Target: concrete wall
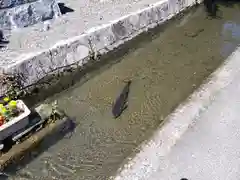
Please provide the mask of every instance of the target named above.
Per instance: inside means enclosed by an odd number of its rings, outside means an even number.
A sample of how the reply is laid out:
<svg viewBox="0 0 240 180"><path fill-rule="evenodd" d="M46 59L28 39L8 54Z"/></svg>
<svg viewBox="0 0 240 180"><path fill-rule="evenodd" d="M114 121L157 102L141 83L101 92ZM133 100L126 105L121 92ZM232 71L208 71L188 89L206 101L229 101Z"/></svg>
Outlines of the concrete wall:
<svg viewBox="0 0 240 180"><path fill-rule="evenodd" d="M88 58L90 50L89 45L89 39L96 52L103 54L108 52L128 41L150 28L153 28L163 23L167 20L172 18L175 15L188 7L192 6L197 2L194 0L162 0L142 10L132 13L113 21L103 25L89 29L86 33L76 37L72 37L66 40L59 42L49 49L44 50L40 52L35 52L27 54L23 54L13 61L14 63L0 67L2 71L7 72L25 73L26 79L25 85L28 85L33 83L45 76L54 69L72 64L76 64L82 66L88 63Z"/></svg>

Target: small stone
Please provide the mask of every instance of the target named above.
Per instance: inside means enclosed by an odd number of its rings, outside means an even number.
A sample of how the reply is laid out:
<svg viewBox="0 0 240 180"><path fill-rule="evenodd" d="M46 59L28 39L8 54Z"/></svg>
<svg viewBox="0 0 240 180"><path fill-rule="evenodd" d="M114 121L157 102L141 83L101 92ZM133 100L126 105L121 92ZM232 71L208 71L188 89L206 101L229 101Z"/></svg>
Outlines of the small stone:
<svg viewBox="0 0 240 180"><path fill-rule="evenodd" d="M48 119L51 115L53 111L53 107L51 105L47 104L43 104L41 105L36 108L35 109L35 110L40 116L42 120L44 120Z"/></svg>
<svg viewBox="0 0 240 180"><path fill-rule="evenodd" d="M49 21L45 21L43 24L43 31L48 31L50 28L50 22Z"/></svg>

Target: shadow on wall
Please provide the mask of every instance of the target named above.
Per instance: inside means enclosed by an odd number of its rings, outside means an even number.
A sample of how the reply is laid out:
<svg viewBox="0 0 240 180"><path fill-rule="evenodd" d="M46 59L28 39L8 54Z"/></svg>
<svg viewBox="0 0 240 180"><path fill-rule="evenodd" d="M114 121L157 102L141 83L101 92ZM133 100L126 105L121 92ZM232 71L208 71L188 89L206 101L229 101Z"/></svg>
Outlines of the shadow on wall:
<svg viewBox="0 0 240 180"><path fill-rule="evenodd" d="M240 9L240 0L218 0L217 2L222 5L226 6L227 7L232 7L237 4L238 4L238 5Z"/></svg>
<svg viewBox="0 0 240 180"><path fill-rule="evenodd" d="M64 5L66 4L63 3L58 3L59 8L61 13L64 14L71 13L69 12L74 12L74 10Z"/></svg>
<svg viewBox="0 0 240 180"><path fill-rule="evenodd" d="M225 7L230 7L230 8L234 6L234 5L238 5L240 10L240 0L204 0L203 3L205 7L206 11L210 17L215 18L221 18L221 15L220 15L218 5L227 6Z"/></svg>
<svg viewBox="0 0 240 180"><path fill-rule="evenodd" d="M9 42L9 41L5 39L3 31L0 30L0 49L6 47L6 46Z"/></svg>
<svg viewBox="0 0 240 180"><path fill-rule="evenodd" d="M205 9L208 14L208 16L215 18L217 17L218 7L216 1L217 0L204 0L203 3L205 7Z"/></svg>

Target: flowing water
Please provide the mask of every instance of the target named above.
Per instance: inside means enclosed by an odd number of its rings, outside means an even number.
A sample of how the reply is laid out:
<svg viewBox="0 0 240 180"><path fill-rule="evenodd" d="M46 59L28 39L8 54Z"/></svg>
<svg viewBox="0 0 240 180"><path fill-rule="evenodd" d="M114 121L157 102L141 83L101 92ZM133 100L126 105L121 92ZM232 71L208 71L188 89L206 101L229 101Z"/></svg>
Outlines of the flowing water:
<svg viewBox="0 0 240 180"><path fill-rule="evenodd" d="M119 62L106 69L83 84L77 84L73 87L50 98L48 101L58 100L59 106L65 109L66 113L77 121L77 126L71 137L66 137L58 141L32 160L18 167L17 172L8 179L30 179L38 180L42 179L47 180L60 179L75 180L106 180L109 175L113 175L126 157L137 152L137 146L142 142L150 137L153 132L161 123L164 118L170 113L184 100L217 68L236 47L240 42L240 6L236 3L233 7L219 6L220 10L221 18L213 19L207 18L202 7L197 8L184 16L171 22L168 28L162 32L156 33L149 42L143 43L139 42L139 48L133 50L121 57ZM113 119L111 112L112 103L120 92L123 87L126 80L132 80L129 97L129 103L128 108L119 119ZM9 173L16 171L10 168Z"/></svg>

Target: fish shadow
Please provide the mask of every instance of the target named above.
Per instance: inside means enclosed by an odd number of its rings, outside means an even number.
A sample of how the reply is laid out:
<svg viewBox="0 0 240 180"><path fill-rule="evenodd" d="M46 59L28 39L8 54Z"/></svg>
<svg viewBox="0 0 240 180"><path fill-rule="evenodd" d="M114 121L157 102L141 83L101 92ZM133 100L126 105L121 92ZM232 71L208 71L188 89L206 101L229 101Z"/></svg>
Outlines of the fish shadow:
<svg viewBox="0 0 240 180"><path fill-rule="evenodd" d="M67 121L64 125L62 129L56 133L54 133L49 136L42 141L37 147L37 148L32 151L28 153L17 163L13 163L7 166L2 175L0 173L0 180L6 180L10 177L16 175L18 171L24 168L32 161L38 157L47 150L51 147L53 146L61 140L65 138L71 138L78 124L76 122L76 118L74 117L69 117ZM3 174L7 173L6 174L6 175Z"/></svg>
<svg viewBox="0 0 240 180"><path fill-rule="evenodd" d="M117 98L113 104L112 110L112 114L115 119L116 119L121 116L122 113L127 109L128 105L128 98L130 90L130 86L132 83L132 81L131 80L124 82L126 83L120 94Z"/></svg>

